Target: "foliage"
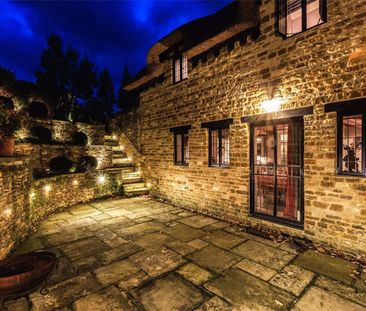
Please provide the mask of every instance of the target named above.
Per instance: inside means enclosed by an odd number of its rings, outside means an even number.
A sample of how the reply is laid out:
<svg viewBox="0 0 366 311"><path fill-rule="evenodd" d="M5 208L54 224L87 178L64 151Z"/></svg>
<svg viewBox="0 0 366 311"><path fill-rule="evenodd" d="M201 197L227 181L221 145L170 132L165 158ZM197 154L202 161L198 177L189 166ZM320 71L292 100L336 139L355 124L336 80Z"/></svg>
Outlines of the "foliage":
<svg viewBox="0 0 366 311"><path fill-rule="evenodd" d="M54 173L69 173L73 166L73 162L71 160L64 156L59 156L61 157L56 157L50 160L49 166L51 171Z"/></svg>
<svg viewBox="0 0 366 311"><path fill-rule="evenodd" d="M24 114L21 105L17 102L14 103L13 100L6 97L0 97L0 139L7 138L13 138L15 132L21 128L23 116Z"/></svg>
<svg viewBox="0 0 366 311"><path fill-rule="evenodd" d="M31 117L42 118L47 118L48 114L48 109L44 103L34 101L29 105L28 110L28 112Z"/></svg>
<svg viewBox="0 0 366 311"><path fill-rule="evenodd" d="M50 130L42 126L35 126L30 128L30 141L35 143L44 144L48 144L52 142L52 134Z"/></svg>
<svg viewBox="0 0 366 311"><path fill-rule="evenodd" d="M98 163L97 159L95 157L91 156L84 156L80 158L78 162L77 169L80 172L87 172L95 171L97 167Z"/></svg>
<svg viewBox="0 0 366 311"><path fill-rule="evenodd" d="M139 94L138 92L134 90L130 91L124 90L124 87L129 84L132 80L132 75L129 73L127 65L125 65L123 77L120 88L118 94L118 103L123 112L129 112L135 108L138 107L139 103Z"/></svg>
<svg viewBox="0 0 366 311"><path fill-rule="evenodd" d="M109 128L109 120L111 115L113 111L113 106L115 101L115 97L113 84L108 69L105 68L101 73L99 77L99 86L97 92L97 102L101 112L103 115L107 131Z"/></svg>
<svg viewBox="0 0 366 311"><path fill-rule="evenodd" d="M86 134L82 132L77 132L73 134L73 142L74 144L83 146L87 145L88 141L88 138Z"/></svg>
<svg viewBox="0 0 366 311"><path fill-rule="evenodd" d="M106 181L103 184L97 183L96 188L96 192L98 196L107 196L113 194L121 194L121 187L117 180L116 176L114 175L109 175L106 177Z"/></svg>

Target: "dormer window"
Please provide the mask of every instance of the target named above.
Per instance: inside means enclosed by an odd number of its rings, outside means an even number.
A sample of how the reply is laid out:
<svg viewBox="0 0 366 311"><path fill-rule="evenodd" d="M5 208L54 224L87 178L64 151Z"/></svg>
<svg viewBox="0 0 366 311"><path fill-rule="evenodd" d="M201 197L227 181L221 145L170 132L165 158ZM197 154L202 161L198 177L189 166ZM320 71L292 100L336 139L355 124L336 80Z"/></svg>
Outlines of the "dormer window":
<svg viewBox="0 0 366 311"><path fill-rule="evenodd" d="M276 4L277 12L277 29L279 33L285 37L291 37L291 36L326 22L326 0L277 0Z"/></svg>
<svg viewBox="0 0 366 311"><path fill-rule="evenodd" d="M173 71L174 83L180 82L181 81L187 79L188 75L188 61L186 57L187 56L181 56L181 57L174 60L173 65Z"/></svg>

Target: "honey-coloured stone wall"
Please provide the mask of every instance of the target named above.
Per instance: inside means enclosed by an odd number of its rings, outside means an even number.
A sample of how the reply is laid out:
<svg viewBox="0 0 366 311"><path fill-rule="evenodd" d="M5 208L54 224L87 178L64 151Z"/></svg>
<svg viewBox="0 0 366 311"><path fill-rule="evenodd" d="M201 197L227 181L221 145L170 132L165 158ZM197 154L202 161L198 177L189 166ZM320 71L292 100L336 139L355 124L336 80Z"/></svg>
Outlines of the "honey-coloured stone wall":
<svg viewBox="0 0 366 311"><path fill-rule="evenodd" d="M151 193L169 200L178 205L236 222L260 224L355 252L366 253L366 178L337 176L336 169L336 113L324 113L324 104L366 96L366 2L362 0L328 0L328 22L286 39L275 34L275 0L263 0L260 9L260 36L249 40L246 44L235 43L233 51L224 46L218 56L209 53L206 61L200 60L195 68L189 63L188 80L172 84L172 63L168 60L164 62L165 81L142 92L139 111L140 115L140 125L139 138L144 157L143 174L152 185ZM240 117L262 113L261 102L274 95L283 97L282 110L312 106L315 113L304 117L304 186L305 218L304 229L296 229L249 217L250 179L249 125L241 123ZM219 120L232 117L234 121L230 128L230 168L216 168L208 166L208 130L201 128L201 122ZM189 135L190 155L189 166L174 166L173 161L173 135L168 129L183 125L192 125Z"/></svg>

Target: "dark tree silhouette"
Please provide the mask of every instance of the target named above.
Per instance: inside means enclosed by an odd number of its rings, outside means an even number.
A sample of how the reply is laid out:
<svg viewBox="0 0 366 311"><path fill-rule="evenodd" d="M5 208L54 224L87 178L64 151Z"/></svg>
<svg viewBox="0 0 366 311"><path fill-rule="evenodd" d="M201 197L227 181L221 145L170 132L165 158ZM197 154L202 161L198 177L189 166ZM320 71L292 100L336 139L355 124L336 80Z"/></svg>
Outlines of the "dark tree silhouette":
<svg viewBox="0 0 366 311"><path fill-rule="evenodd" d="M113 111L113 106L115 102L115 97L113 84L108 69L105 68L101 73L99 79L99 84L97 92L97 99L98 107L103 115L103 120L106 126L106 130L109 131L109 123L110 117Z"/></svg>
<svg viewBox="0 0 366 311"><path fill-rule="evenodd" d="M96 86L98 82L97 75L94 64L85 56L80 62L75 78L75 87L77 91L77 97L82 100L85 104L92 100L94 96Z"/></svg>
<svg viewBox="0 0 366 311"><path fill-rule="evenodd" d="M118 94L118 102L119 106L123 112L128 112L137 107L138 107L139 103L139 96L138 92L134 91L130 91L124 90L124 88L132 79L132 75L129 73L127 65L125 65L122 79L120 88Z"/></svg>

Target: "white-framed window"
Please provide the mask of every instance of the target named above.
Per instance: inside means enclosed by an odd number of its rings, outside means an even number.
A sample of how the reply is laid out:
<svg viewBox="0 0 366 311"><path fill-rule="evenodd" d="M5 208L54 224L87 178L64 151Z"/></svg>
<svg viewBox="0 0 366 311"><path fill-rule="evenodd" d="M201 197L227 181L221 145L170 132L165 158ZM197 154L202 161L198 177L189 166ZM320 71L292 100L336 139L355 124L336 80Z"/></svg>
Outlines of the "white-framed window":
<svg viewBox="0 0 366 311"><path fill-rule="evenodd" d="M175 83L179 82L188 78L188 62L187 57L183 55L183 56L180 57L174 60L173 65L173 73L174 83Z"/></svg>

